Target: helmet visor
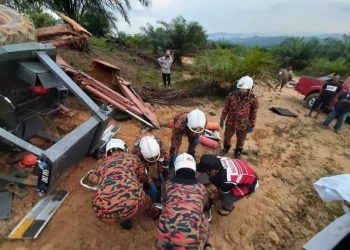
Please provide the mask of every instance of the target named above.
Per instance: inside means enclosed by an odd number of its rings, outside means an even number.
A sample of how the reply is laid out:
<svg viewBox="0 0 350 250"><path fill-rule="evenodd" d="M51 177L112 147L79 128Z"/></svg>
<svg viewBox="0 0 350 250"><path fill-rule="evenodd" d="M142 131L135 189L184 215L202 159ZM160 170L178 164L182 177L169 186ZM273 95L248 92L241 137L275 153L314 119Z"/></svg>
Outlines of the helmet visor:
<svg viewBox="0 0 350 250"><path fill-rule="evenodd" d="M193 128L189 127L190 130L195 133L199 134L203 133L203 132L205 128L199 127L191 127Z"/></svg>
<svg viewBox="0 0 350 250"><path fill-rule="evenodd" d="M160 157L160 154L157 154L159 155L149 158L144 157L145 160L152 163L158 161Z"/></svg>

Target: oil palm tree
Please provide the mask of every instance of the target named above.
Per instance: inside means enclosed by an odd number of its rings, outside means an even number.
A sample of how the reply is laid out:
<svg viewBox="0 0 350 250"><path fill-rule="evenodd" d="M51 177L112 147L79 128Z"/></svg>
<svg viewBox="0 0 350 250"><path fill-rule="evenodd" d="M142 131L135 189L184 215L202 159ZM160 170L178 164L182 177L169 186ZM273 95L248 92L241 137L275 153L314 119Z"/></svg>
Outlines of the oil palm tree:
<svg viewBox="0 0 350 250"><path fill-rule="evenodd" d="M107 29L115 27L115 23L118 19L117 13L128 23L130 23L129 14L131 7L131 0L0 0L0 2L9 6L15 8L21 12L29 11L31 8L35 7L36 9L40 8L42 10L48 9L52 11L56 11L61 12L67 16L82 24L93 33L96 33L89 28L95 28L106 29L106 25L108 25ZM145 7L147 7L151 4L151 0L136 0Z"/></svg>

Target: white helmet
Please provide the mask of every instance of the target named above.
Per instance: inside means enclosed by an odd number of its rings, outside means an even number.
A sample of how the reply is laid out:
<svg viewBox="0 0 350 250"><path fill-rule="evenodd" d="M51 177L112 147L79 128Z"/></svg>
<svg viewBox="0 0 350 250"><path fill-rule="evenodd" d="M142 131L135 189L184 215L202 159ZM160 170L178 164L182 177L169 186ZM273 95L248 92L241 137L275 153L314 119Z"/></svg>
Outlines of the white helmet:
<svg viewBox="0 0 350 250"><path fill-rule="evenodd" d="M178 156L177 156L175 160L174 165L175 172L176 172L180 169L182 169L187 168L193 170L195 173L196 171L196 162L192 155L185 153L183 153Z"/></svg>
<svg viewBox="0 0 350 250"><path fill-rule="evenodd" d="M237 88L241 89L245 89L249 90L253 88L253 86L254 82L252 78L248 76L245 76L243 77L239 80L237 84Z"/></svg>
<svg viewBox="0 0 350 250"><path fill-rule="evenodd" d="M140 150L142 155L146 161L151 162L155 162L159 159L160 155L160 146L156 139L155 140L154 136L146 136L142 138L139 144Z"/></svg>
<svg viewBox="0 0 350 250"><path fill-rule="evenodd" d="M115 148L123 150L124 152L128 152L128 148L127 144L124 141L120 139L112 138L106 145L106 155L109 151L110 150Z"/></svg>
<svg viewBox="0 0 350 250"><path fill-rule="evenodd" d="M200 134L201 133L204 131L206 124L206 119L205 115L201 110L197 109L195 109L188 113L187 118L187 125L188 127L192 132Z"/></svg>

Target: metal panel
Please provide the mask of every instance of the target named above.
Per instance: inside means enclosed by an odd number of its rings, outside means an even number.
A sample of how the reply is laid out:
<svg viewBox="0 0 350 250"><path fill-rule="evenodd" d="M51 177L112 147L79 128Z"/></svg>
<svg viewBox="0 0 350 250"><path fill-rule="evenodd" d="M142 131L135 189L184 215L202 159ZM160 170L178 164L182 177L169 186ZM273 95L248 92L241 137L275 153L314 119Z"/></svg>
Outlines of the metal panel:
<svg viewBox="0 0 350 250"><path fill-rule="evenodd" d="M33 86L35 86L37 78L37 74L40 73L47 72L48 70L43 67L42 64L41 64L37 62L23 62L19 64L19 67L17 72L17 76L22 80L32 85Z"/></svg>
<svg viewBox="0 0 350 250"><path fill-rule="evenodd" d="M73 92L75 96L79 98L83 103L87 105L92 112L99 117L101 121L107 120L107 116L101 112L100 108L96 105L86 93L72 81L72 79L67 76L63 70L43 51L39 51L41 52L36 52L36 54L42 63L43 63L50 68L51 72L64 82L64 85L69 88L71 92Z"/></svg>
<svg viewBox="0 0 350 250"><path fill-rule="evenodd" d="M20 63L20 67L23 67L32 72L36 74L47 72L49 71L48 69L44 67L44 65L36 61L37 62L22 62Z"/></svg>
<svg viewBox="0 0 350 250"><path fill-rule="evenodd" d="M45 153L42 150L35 146L21 139L9 132L1 128L0 129L0 137L5 140L9 145L14 144L19 147L40 157Z"/></svg>
<svg viewBox="0 0 350 250"><path fill-rule="evenodd" d="M7 219L11 216L12 198L13 194L9 192L0 192L0 220L4 220Z"/></svg>
<svg viewBox="0 0 350 250"><path fill-rule="evenodd" d="M60 89L62 89L63 85L64 85L62 81L53 74L50 72L39 73L38 76L39 78L41 83L45 89L55 88Z"/></svg>
<svg viewBox="0 0 350 250"><path fill-rule="evenodd" d="M5 62L19 60L29 60L32 58L36 58L36 55L32 52L35 51L46 51L44 52L48 54L48 56L54 59L56 55L56 48L50 44L36 43L30 42L32 43L22 43L10 45L0 46L0 62Z"/></svg>
<svg viewBox="0 0 350 250"><path fill-rule="evenodd" d="M87 156L90 152L90 148L93 144L93 140L97 132L96 132L100 124L99 120L95 117L91 117L90 119L82 124L59 141L48 149L45 153L45 156L49 162L51 166L48 174L49 178L48 183L42 182L42 178L39 178L40 182L38 185L43 187L48 190L52 190L58 180L68 168L75 166L83 157Z"/></svg>

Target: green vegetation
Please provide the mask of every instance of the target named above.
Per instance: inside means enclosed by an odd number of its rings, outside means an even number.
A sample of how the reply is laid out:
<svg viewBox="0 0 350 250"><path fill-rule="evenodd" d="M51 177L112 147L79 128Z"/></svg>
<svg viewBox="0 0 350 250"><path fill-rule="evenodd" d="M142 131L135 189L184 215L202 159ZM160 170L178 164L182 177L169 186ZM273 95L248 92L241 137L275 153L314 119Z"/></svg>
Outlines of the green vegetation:
<svg viewBox="0 0 350 250"><path fill-rule="evenodd" d="M59 20L53 18L50 14L43 12L32 12L28 14L35 27L36 28L40 28L54 26L59 24L60 23Z"/></svg>
<svg viewBox="0 0 350 250"><path fill-rule="evenodd" d="M267 79L273 76L276 67L276 63L269 52L257 48L248 50L241 56L236 53L235 50L229 49L216 48L205 51L203 55L199 56L196 61L196 67L201 74L206 77L207 80L211 82L231 82L245 75L250 75L262 79Z"/></svg>
<svg viewBox="0 0 350 250"><path fill-rule="evenodd" d="M344 75L350 72L349 68L350 66L346 59L342 58L337 59L333 61L328 60L330 59L324 58L318 58L311 62L310 67L313 72L317 72L322 75L326 75L334 72L343 75Z"/></svg>
<svg viewBox="0 0 350 250"><path fill-rule="evenodd" d="M146 46L150 48L156 53L164 53L165 50L170 49L174 52L174 57L177 62L181 63L181 57L186 56L193 55L207 46L207 37L203 27L199 23L195 22L188 22L182 17L177 17L168 23L163 21L158 22L161 26L161 27L156 28L148 23L147 27L142 28L144 39Z"/></svg>
<svg viewBox="0 0 350 250"><path fill-rule="evenodd" d="M48 9L52 11L60 12L73 19L82 25L93 34L98 37L107 35L112 29L116 28L115 23L118 19L115 13L118 13L126 22L130 23L129 16L129 12L131 8L130 0L63 0L0 0L1 3L13 8L24 14L28 14L34 11L39 13ZM144 6L149 6L151 1L149 0L137 0Z"/></svg>
<svg viewBox="0 0 350 250"><path fill-rule="evenodd" d="M310 71L315 74L320 75L328 74L334 72L344 75L350 73L349 62L350 64L350 35L344 35L342 40L338 40L333 38L328 38L323 40L315 39L307 41L303 38L288 38L280 45L272 47L270 50L273 55L281 64L281 66L291 65L297 70L304 70L304 72Z"/></svg>
<svg viewBox="0 0 350 250"><path fill-rule="evenodd" d="M93 0L69 0L65 1L55 0L0 0L0 2L14 8L30 17L37 28L54 25L58 22L48 14L47 10L62 12L83 25L96 36L90 40L90 45L106 52L127 48L136 50L137 55L149 63L169 49L174 53L175 62L182 64L182 57L186 56L195 57L195 66L190 69L194 73L193 77L197 77L212 84L231 82L245 75L250 75L256 78L264 79L275 78L277 72L280 67L292 66L296 72L301 72L317 76L333 73L338 73L345 77L350 71L350 35L344 35L342 39L328 38L321 40L317 38L311 39L299 37L287 38L281 44L266 48L252 48L241 45L233 44L227 41L207 41L207 35L203 27L199 23L187 21L181 16L174 18L170 22L160 21L155 26L148 24L140 30L140 34L130 35L123 32L112 33L116 26L117 17L115 13L119 13L123 19L129 22L128 14L131 9L130 0L105 0L101 1ZM144 6L150 6L150 0L136 0ZM150 81L154 77L146 76Z"/></svg>
<svg viewBox="0 0 350 250"><path fill-rule="evenodd" d="M25 0L0 0L0 4L3 4L18 11L19 12L27 16L33 23L35 27L35 28L39 28L52 26L56 25L60 23L60 21L56 19L51 15L48 13L43 11L38 4L38 3Z"/></svg>

